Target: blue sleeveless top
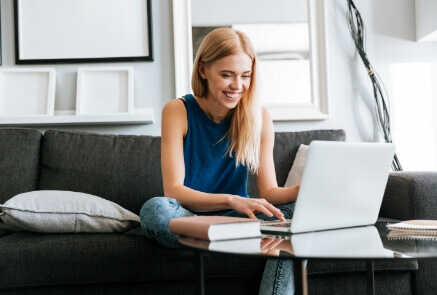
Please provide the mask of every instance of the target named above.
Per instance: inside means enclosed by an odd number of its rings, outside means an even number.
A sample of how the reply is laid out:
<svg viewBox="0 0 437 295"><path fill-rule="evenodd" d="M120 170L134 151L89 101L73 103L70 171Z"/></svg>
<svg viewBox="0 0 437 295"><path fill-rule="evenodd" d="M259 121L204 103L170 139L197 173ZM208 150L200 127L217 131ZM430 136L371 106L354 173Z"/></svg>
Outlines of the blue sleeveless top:
<svg viewBox="0 0 437 295"><path fill-rule="evenodd" d="M196 190L207 193L221 193L237 195L244 197L248 197L247 192L247 187L248 171L247 167L242 165L236 166L236 161L235 157L230 157L227 150L230 141L228 136L223 138L230 126L230 119L229 117L220 123L213 122L203 111L191 93L184 96L188 120L188 128L184 143L185 176L184 185Z"/></svg>

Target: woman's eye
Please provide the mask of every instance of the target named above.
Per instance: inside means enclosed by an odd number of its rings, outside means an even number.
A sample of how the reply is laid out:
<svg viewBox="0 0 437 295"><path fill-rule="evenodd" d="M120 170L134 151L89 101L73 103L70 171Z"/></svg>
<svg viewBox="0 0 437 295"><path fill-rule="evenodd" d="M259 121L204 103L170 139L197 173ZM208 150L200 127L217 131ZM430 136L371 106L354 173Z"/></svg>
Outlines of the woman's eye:
<svg viewBox="0 0 437 295"><path fill-rule="evenodd" d="M228 74L223 74L222 77L226 78L230 78L232 76Z"/></svg>
<svg viewBox="0 0 437 295"><path fill-rule="evenodd" d="M245 75L241 77L246 79L248 78L251 78L251 76L249 75Z"/></svg>

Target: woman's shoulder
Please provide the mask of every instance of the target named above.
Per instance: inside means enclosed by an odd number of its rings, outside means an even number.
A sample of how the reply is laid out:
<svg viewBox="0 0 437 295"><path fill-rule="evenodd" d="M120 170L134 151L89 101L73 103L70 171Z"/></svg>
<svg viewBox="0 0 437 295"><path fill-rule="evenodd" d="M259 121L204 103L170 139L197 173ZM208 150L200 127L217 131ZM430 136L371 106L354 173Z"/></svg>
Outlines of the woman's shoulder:
<svg viewBox="0 0 437 295"><path fill-rule="evenodd" d="M262 116L262 137L264 137L266 135L270 135L273 133L274 133L273 121L271 116L268 110L264 107L262 107L262 112L261 110Z"/></svg>
<svg viewBox="0 0 437 295"><path fill-rule="evenodd" d="M184 97L180 98L172 99L165 104L163 108L163 112L166 111L182 111L185 109L184 102Z"/></svg>
<svg viewBox="0 0 437 295"><path fill-rule="evenodd" d="M268 123L273 120L272 119L270 113L267 109L266 107L262 106L261 108L261 112L262 116L263 124Z"/></svg>
<svg viewBox="0 0 437 295"><path fill-rule="evenodd" d="M163 106L162 113L162 128L165 129L167 125L168 128L175 129L177 125L178 127L182 127L183 132L185 135L187 128L187 112L184 103L181 99L172 99Z"/></svg>
<svg viewBox="0 0 437 295"><path fill-rule="evenodd" d="M178 99L173 99L166 103L163 108L162 111L162 116L169 117L173 117L186 118L187 114L186 108L182 99L176 98Z"/></svg>

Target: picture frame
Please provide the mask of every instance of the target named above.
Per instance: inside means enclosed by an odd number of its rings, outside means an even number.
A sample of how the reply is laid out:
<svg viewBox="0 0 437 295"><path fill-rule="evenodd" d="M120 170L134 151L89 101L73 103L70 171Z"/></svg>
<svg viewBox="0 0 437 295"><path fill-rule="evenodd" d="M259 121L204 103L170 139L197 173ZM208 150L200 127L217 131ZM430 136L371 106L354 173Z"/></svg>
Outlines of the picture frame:
<svg viewBox="0 0 437 295"><path fill-rule="evenodd" d="M41 0L37 1L29 0L14 0L15 52L15 64L38 64L104 62L153 61L153 48L151 6L151 0L96 0L92 1L82 0Z"/></svg>
<svg viewBox="0 0 437 295"><path fill-rule="evenodd" d="M31 68L27 69L21 68L2 68L0 71L0 116L4 117L39 116L54 116L54 111L56 76L55 68Z"/></svg>
<svg viewBox="0 0 437 295"><path fill-rule="evenodd" d="M134 113L134 72L133 67L78 67L76 106L76 116L87 115L122 115Z"/></svg>

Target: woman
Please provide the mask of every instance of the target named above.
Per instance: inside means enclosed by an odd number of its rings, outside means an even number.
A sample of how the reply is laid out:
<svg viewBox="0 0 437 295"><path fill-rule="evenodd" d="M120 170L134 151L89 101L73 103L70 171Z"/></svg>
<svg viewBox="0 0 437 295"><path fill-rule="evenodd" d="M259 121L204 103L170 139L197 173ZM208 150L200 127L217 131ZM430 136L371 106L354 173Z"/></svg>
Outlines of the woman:
<svg viewBox="0 0 437 295"><path fill-rule="evenodd" d="M274 132L272 120L268 112L260 106L256 91L257 67L257 59L250 41L245 34L230 28L219 28L208 34L200 46L195 59L192 80L193 95L187 95L181 99L173 100L166 104L162 111L161 158L164 192L166 197L155 197L145 203L140 212L141 224L146 236L167 247L180 247L176 236L169 231L168 224L171 219L184 216L205 215L240 216L263 219L278 219L291 218L299 187L281 188L277 185L273 159ZM275 295L277 291L288 292L292 286L291 261L269 260L266 266L260 293ZM247 183L248 171L255 174L259 198L250 198L247 193ZM283 273L284 267L286 271L282 279L277 277Z"/></svg>

